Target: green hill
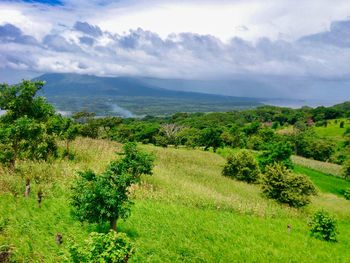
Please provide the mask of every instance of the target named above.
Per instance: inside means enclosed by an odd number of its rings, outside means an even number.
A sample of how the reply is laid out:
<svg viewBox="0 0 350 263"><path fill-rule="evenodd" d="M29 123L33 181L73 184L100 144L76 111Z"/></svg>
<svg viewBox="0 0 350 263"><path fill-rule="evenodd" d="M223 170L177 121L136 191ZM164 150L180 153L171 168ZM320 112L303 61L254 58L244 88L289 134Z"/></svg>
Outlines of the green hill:
<svg viewBox="0 0 350 263"><path fill-rule="evenodd" d="M225 160L218 154L196 150L162 148L144 145L143 149L149 152L154 152L156 160L153 176L143 177L140 185L135 185L132 191L135 203L130 219L118 222L118 230L128 234L136 245L135 253L129 262L348 262L350 255L350 202L336 193L349 182L303 167L298 167L298 171L308 174L319 189L319 193L307 208L297 209L279 204L262 196L258 185L250 185L221 176L221 170ZM80 223L71 217L69 203L69 189L77 170L92 168L99 171L111 160L116 158L115 151L120 150L121 144L106 141L79 138L72 145L75 160L58 159L50 163L34 163L21 161L17 167L34 175L34 180L41 184L33 183L30 197L27 201L23 196L26 174L9 175L5 170L1 171L0 186L0 247L10 246L12 251L11 260L18 262L63 262L68 256L67 245L69 237L74 236L77 241L84 239L92 231L108 231L109 225L100 226ZM322 207L338 217L340 233L337 244L321 241L311 237L307 223L310 215ZM41 210L36 205L36 193L40 187L44 194ZM63 234L63 243L59 248L55 242L56 233ZM291 224L291 232L287 231L287 224Z"/></svg>

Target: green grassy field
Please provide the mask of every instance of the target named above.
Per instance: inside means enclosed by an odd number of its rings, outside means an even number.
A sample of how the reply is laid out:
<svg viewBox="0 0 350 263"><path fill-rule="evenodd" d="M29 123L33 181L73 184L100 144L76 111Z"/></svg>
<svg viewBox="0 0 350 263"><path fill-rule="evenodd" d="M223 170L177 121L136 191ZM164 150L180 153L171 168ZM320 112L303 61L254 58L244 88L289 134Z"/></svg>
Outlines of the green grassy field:
<svg viewBox="0 0 350 263"><path fill-rule="evenodd" d="M221 155L200 150L166 149L143 144L143 150L154 153L156 160L153 176L144 176L140 185L135 185L132 189L135 203L130 219L118 222L118 229L128 234L136 245L135 253L129 262L348 262L350 257L350 202L339 195L345 186L343 180L300 166L295 167L297 172L306 173L314 182L320 191L307 208L295 209L277 203L262 196L258 185L250 185L221 176L221 170L225 160ZM30 197L27 201L23 196L25 180L22 175L12 175L0 170L0 245L10 245L13 249L12 260L18 262L63 262L68 258L67 241L68 236L74 236L77 241L84 239L92 231L106 231L109 225L81 224L71 217L69 205L69 187L78 170L90 168L99 171L111 160L116 158L115 151L120 150L120 145L112 142L79 138L72 145L75 155L74 161L56 160L52 164L40 163L31 166L25 162L20 163L21 169L36 175L38 184L33 183ZM310 236L307 224L309 216L320 207L328 210L339 219L339 243L330 243L318 240ZM39 187L45 191L41 210L37 207L35 194ZM55 244L56 233L62 233L64 242L60 248ZM291 232L287 232L287 224L291 224ZM9 192L19 192L16 198Z"/></svg>
<svg viewBox="0 0 350 263"><path fill-rule="evenodd" d="M342 140L343 139L343 135L347 128L350 127L350 121L346 119L338 119L329 121L327 127L315 127L315 130L318 135L322 137L330 137L335 139ZM343 121L344 121L344 128L340 128L340 122Z"/></svg>

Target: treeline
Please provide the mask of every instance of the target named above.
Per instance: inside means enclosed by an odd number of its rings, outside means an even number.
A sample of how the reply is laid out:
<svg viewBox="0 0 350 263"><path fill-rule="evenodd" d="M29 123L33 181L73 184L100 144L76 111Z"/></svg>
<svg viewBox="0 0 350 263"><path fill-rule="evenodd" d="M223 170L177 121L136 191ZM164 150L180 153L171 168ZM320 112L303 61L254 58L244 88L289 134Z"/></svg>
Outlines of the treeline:
<svg viewBox="0 0 350 263"><path fill-rule="evenodd" d="M75 123L80 126L80 135L95 138L101 137L121 142L135 141L145 143L151 143L158 146L166 147L170 145L177 147L184 146L193 148L202 147L206 150L212 147L213 151L220 147L244 148L258 150L266 150L274 144L281 142L290 147L295 154L316 160L333 162L341 165L350 154L350 130L344 128L344 142L340 143L318 136L313 127L318 126L327 126L329 121L335 118L350 118L350 101L331 107L320 107L314 108L305 107L298 109L294 109L271 106L262 106L254 110L238 111L223 113L178 113L168 118L159 118L148 116L142 119L129 118L123 119L116 117L95 118L93 113L81 112L71 115ZM344 122L350 121L339 121L339 128L344 127Z"/></svg>

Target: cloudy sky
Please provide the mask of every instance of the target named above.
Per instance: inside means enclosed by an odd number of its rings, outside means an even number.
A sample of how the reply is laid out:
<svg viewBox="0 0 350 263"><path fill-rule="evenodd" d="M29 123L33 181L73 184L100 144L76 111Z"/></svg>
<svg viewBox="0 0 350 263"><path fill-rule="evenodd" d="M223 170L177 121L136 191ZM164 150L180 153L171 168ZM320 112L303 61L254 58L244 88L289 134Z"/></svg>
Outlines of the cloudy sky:
<svg viewBox="0 0 350 263"><path fill-rule="evenodd" d="M102 76L144 76L148 77L223 81L226 85L202 89L207 92L235 95L272 97L330 99L334 101L350 100L350 0L162 0L58 0L24 1L0 0L0 82L15 82L22 78L28 78L48 72L65 72L97 75Z"/></svg>

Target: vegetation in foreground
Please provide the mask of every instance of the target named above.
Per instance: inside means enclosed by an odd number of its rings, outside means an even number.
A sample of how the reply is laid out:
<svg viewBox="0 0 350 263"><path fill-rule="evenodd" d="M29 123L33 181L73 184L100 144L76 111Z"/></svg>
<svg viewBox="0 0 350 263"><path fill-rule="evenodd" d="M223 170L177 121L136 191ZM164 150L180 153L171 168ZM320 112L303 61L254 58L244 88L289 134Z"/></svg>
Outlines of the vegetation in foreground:
<svg viewBox="0 0 350 263"><path fill-rule="evenodd" d="M158 123L145 120L141 134L148 134L153 143L164 148L144 144L141 151L134 142L123 145L123 156L115 156L122 146L109 139L131 139L134 131L126 137L119 136L118 130L125 120L116 117L110 118L94 119L92 114L84 112L75 115L73 120L56 114L51 106L42 98L34 96L44 83L24 81L18 86L0 85L0 106L7 111L0 119L0 143L1 149L0 206L5 208L0 216L0 251L1 261L25 261L124 262L128 261L141 262L229 262L234 260L258 262L272 261L283 262L290 261L315 262L326 261L345 262L349 257L349 204L348 197L349 161L346 157L348 134L344 132L345 146L334 156L336 144L320 137L314 138L315 132L309 125L300 121L294 122L295 132L278 135L278 124L274 123L274 129L263 128L259 122L241 123L237 126L226 119L216 124L218 115L213 115L215 121L203 122L202 115L190 119L192 124L186 127L171 119L159 124L161 129L150 126ZM335 160L343 163L339 177L334 177L307 167L293 164L291 158L292 152L308 157L314 157L319 160ZM313 111L317 118L323 114L347 114L347 110L326 109ZM217 151L222 154L221 146L237 147L226 160ZM165 149L169 145L184 145L197 149ZM143 150L155 156L154 176L151 176L153 158ZM254 116L263 117L266 112L253 111ZM102 140L82 138L78 136L107 138ZM140 123L134 120L129 120L132 127ZM339 128L344 129L345 123L341 122ZM127 219L117 224L117 219ZM319 171L321 166L315 166Z"/></svg>
<svg viewBox="0 0 350 263"><path fill-rule="evenodd" d="M129 262L226 262L237 260L252 262L257 261L264 262L268 261L283 262L294 260L300 262L346 262L349 257L350 233L350 205L346 199L321 191L306 208L296 209L265 198L261 195L259 186L237 181L221 175L221 169L226 161L218 154L196 150L166 149L152 146L142 146L145 151L154 153L155 157L154 175L144 177L140 185L135 185L131 191L135 199L130 218L118 224L118 231L126 233L135 245L134 255ZM0 206L8 208L1 215L3 226L0 236L1 243L12 247L12 260L21 261L26 258L35 261L55 262L69 258L69 236L74 237L76 242L83 243L88 237L90 232L108 232L110 224L82 224L71 216L69 190L78 170L83 170L92 166L98 171L103 171L105 166L115 158L115 151L121 151L121 145L111 142L78 138L71 146L75 160L60 159L50 164L38 163L31 166L34 171L38 171L47 181L40 210L37 205L35 192L39 185L32 183L32 193L27 200L21 196L24 189L25 183L21 175L2 173L1 185L16 185L18 193L17 198L8 190L0 195ZM335 244L319 240L310 236L310 229L307 224L312 214L322 208L337 216L339 233ZM62 233L63 243L58 247L55 242L56 233ZM25 168L31 163L22 161L18 165ZM288 233L288 224L291 228Z"/></svg>

